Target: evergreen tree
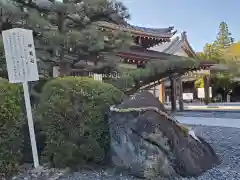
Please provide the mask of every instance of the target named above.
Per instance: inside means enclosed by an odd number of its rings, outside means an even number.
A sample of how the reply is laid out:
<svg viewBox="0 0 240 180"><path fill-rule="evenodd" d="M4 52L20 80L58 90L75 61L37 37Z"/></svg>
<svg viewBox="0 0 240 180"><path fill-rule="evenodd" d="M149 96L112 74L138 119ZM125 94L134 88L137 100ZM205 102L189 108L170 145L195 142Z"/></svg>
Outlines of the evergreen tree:
<svg viewBox="0 0 240 180"><path fill-rule="evenodd" d="M103 31L99 28L99 24L102 21L107 21L122 24L126 23L125 19L129 17L127 10L122 3L106 0L65 0L62 2L49 1L15 0L13 4L18 8L18 12L23 12L25 21L27 24L24 28L34 29L37 53L42 60L58 65L60 68L60 76L69 75L72 68L82 68L84 72L85 70L96 71L104 71L108 68L115 68L116 62L120 59L115 56L115 52L128 48L131 43L132 39L130 35L120 30L118 31Z"/></svg>
<svg viewBox="0 0 240 180"><path fill-rule="evenodd" d="M222 52L215 44L211 44L207 43L204 47L203 52L205 59L206 60L215 61L213 62L219 63L223 63L225 62L224 57Z"/></svg>
<svg viewBox="0 0 240 180"><path fill-rule="evenodd" d="M6 78L7 76L6 64L5 63L3 50L2 41L0 38L0 77Z"/></svg>
<svg viewBox="0 0 240 180"><path fill-rule="evenodd" d="M214 61L218 63L222 63L226 64L228 62L225 60L229 58L226 55L227 49L232 46L233 42L234 44L234 40L231 36L231 33L229 32L227 23L225 22L221 22L219 26L219 31L216 40L212 43L207 43L204 47L203 52L199 54L200 59L202 59Z"/></svg>
<svg viewBox="0 0 240 180"><path fill-rule="evenodd" d="M24 26L19 23L21 18L18 18L17 23L12 22L8 23L13 27L23 27L35 30L34 31L36 48L38 56L42 61L52 61L61 67L61 75L65 75L68 74L68 70L66 70L69 65L79 66L77 67L93 71L105 68L111 69L119 60L114 54L118 51L123 50L131 45L132 39L130 35L120 30L114 31L105 31L99 30L98 25L102 21L106 21L118 24L126 25L125 19L129 16L126 9L122 4L114 1L106 0L97 0L69 1L64 1L63 3L51 2L47 1L35 3L31 1L19 0L15 0L13 4L21 13L23 12ZM177 56L166 56L167 60L148 64L145 69L139 69L132 71L117 81L117 84L123 84L126 89L133 89L131 92L138 89L141 86L168 76L175 73L177 71L184 72L183 69L187 69L190 67L198 66L198 62L190 58L180 58ZM92 62L93 66L88 63Z"/></svg>
<svg viewBox="0 0 240 180"><path fill-rule="evenodd" d="M214 43L215 46L218 46L216 47L222 50L225 49L229 47L233 44L234 40L231 36L231 33L229 31L228 26L226 22L221 22L219 26L219 31L217 37L217 38Z"/></svg>

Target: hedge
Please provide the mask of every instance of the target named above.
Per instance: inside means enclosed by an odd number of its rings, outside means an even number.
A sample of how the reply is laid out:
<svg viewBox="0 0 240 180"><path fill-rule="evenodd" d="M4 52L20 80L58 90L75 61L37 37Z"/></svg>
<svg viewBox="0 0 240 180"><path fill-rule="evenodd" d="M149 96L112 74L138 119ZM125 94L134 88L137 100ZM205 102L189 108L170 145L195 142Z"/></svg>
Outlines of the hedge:
<svg viewBox="0 0 240 180"><path fill-rule="evenodd" d="M104 160L106 153L109 148L109 142L108 123L106 117L106 112L111 105L121 102L123 96L122 92L111 85L88 78L84 77L66 77L55 79L47 83L44 87L40 99L40 103L37 109L37 113L38 119L46 136L46 144L44 156L54 167L75 167L88 164L89 163L100 163Z"/></svg>
<svg viewBox="0 0 240 180"><path fill-rule="evenodd" d="M20 106L22 94L22 89L19 85L9 84L7 80L0 79L0 179L4 177L9 176L17 170L21 157L22 138L21 129L22 131L23 120Z"/></svg>

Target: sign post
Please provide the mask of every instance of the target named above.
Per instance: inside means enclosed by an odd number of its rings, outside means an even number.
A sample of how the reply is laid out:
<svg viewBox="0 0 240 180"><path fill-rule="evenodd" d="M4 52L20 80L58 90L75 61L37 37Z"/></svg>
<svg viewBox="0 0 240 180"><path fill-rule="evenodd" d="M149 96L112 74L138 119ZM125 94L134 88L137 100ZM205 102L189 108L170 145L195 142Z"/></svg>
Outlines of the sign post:
<svg viewBox="0 0 240 180"><path fill-rule="evenodd" d="M5 55L7 66L9 81L11 83L22 83L23 85L25 103L27 115L29 131L31 143L34 166L36 169L39 165L39 161L36 142L31 106L28 85L28 81L38 81L39 77L36 58L34 43L32 33L33 31L19 28L15 28L8 30L2 32Z"/></svg>

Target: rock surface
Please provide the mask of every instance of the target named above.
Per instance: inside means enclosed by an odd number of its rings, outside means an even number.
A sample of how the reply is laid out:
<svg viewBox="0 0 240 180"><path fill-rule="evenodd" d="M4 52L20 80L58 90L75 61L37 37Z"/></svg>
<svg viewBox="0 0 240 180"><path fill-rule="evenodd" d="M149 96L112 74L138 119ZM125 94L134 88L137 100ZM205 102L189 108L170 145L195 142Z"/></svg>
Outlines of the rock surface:
<svg viewBox="0 0 240 180"><path fill-rule="evenodd" d="M204 139L198 136L200 142L188 134L188 129L179 124L171 115L169 115L163 105L149 92L142 92L124 100L121 104L116 107L112 107L110 112L109 119L111 139L112 160L115 165L122 168L128 169L132 175L143 178L152 179L158 177L174 177L181 176L185 177L192 176L197 176L211 168L216 164L220 164L220 161L213 149Z"/></svg>

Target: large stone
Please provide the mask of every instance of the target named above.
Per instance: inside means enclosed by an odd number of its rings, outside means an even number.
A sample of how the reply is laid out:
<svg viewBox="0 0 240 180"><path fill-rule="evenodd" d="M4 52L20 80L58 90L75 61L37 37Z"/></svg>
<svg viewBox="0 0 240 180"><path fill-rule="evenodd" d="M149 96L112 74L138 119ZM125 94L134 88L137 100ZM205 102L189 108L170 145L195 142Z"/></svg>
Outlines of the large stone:
<svg viewBox="0 0 240 180"><path fill-rule="evenodd" d="M188 176L198 176L215 165L220 163L219 159L212 148L203 138L190 135L188 128L180 124L169 114L161 103L149 92L141 92L129 98L127 98L119 105L115 107L111 107L109 118L111 142L112 161L116 166L127 169L134 175L138 177L150 179L157 177Z"/></svg>

